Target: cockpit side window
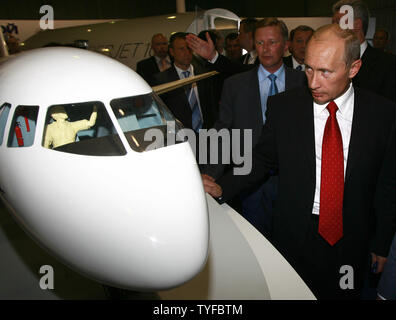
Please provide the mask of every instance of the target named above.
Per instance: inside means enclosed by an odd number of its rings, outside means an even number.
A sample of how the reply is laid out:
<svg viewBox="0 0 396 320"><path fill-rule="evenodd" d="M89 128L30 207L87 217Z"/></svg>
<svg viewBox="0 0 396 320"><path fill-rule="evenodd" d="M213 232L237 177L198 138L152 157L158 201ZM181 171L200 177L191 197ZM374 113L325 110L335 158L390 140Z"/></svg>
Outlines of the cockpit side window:
<svg viewBox="0 0 396 320"><path fill-rule="evenodd" d="M164 138L164 144L169 145L169 141L165 141L170 135L175 135L182 127L181 123L175 119L162 101L156 95L151 93L151 94L116 99L112 100L110 104L115 115L122 129L129 144L134 151L145 152L152 143L151 139L147 141L145 139L145 135L149 129L155 129L161 132L162 137ZM167 126L168 122L176 124L172 126Z"/></svg>
<svg viewBox="0 0 396 320"><path fill-rule="evenodd" d="M3 142L4 135L5 131L5 127L8 119L8 117L10 111L11 105L7 103L4 103L0 108L0 146Z"/></svg>
<svg viewBox="0 0 396 320"><path fill-rule="evenodd" d="M34 144L34 140L36 128L37 119L39 108L38 106L18 106L15 111L11 125L11 129L8 140L8 147L15 148L25 147L29 147Z"/></svg>
<svg viewBox="0 0 396 320"><path fill-rule="evenodd" d="M55 105L48 108L42 145L46 148L58 151L82 155L101 156L121 156L126 154L126 152L103 103L99 102L87 102L61 105Z"/></svg>

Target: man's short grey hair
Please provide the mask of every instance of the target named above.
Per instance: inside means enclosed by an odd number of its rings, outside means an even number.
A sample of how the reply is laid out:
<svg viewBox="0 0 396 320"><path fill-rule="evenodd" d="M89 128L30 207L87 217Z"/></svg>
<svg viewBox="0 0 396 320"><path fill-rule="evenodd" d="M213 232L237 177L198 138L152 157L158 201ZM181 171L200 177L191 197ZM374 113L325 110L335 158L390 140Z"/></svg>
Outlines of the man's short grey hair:
<svg viewBox="0 0 396 320"><path fill-rule="evenodd" d="M282 20L278 20L277 18L270 17L268 18L264 18L258 21L257 20L256 26L255 33L258 29L271 26L276 26L280 29L282 37L285 43L288 41L288 29L286 25Z"/></svg>
<svg viewBox="0 0 396 320"><path fill-rule="evenodd" d="M344 5L348 5L352 7L353 9L354 19L361 19L363 26L363 31L365 35L366 35L368 28L370 13L368 7L363 1L359 0L340 0L334 4L332 8L333 12L333 14L339 11L342 6Z"/></svg>
<svg viewBox="0 0 396 320"><path fill-rule="evenodd" d="M344 41L344 60L347 67L351 67L352 63L360 58L360 42L358 38L355 33L351 30L347 29L343 29L337 24L329 24L321 27L316 30L312 37L310 41L314 41L325 37L328 32L331 32Z"/></svg>

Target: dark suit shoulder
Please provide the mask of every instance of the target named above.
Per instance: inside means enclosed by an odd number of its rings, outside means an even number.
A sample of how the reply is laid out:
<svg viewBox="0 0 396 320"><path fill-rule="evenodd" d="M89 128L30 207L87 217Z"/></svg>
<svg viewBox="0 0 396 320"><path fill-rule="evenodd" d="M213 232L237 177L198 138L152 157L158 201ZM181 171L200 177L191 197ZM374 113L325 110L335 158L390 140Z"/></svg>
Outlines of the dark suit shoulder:
<svg viewBox="0 0 396 320"><path fill-rule="evenodd" d="M396 116L396 103L388 98L373 92L358 87L354 87L355 95L355 99L358 99L359 103L363 105L373 109L377 114L382 113L391 115Z"/></svg>
<svg viewBox="0 0 396 320"><path fill-rule="evenodd" d="M285 65L286 66L290 68L293 68L292 55L290 55L286 57L283 57L283 62Z"/></svg>
<svg viewBox="0 0 396 320"><path fill-rule="evenodd" d="M305 86L307 83L307 79L305 73L305 72L291 68L287 66L285 66L285 72L286 90L290 90L290 89L302 86Z"/></svg>
<svg viewBox="0 0 396 320"><path fill-rule="evenodd" d="M155 60L155 59L153 56L139 61L137 63L137 67L142 67L146 65L156 63Z"/></svg>
<svg viewBox="0 0 396 320"><path fill-rule="evenodd" d="M257 77L258 66L253 68L252 68L247 71L237 73L227 78L226 78L225 82L229 83L233 83L240 84L245 81L249 81L255 76Z"/></svg>
<svg viewBox="0 0 396 320"><path fill-rule="evenodd" d="M158 73L154 75L155 84L162 84L177 80L179 80L176 69L175 69L173 65L172 67L164 71Z"/></svg>

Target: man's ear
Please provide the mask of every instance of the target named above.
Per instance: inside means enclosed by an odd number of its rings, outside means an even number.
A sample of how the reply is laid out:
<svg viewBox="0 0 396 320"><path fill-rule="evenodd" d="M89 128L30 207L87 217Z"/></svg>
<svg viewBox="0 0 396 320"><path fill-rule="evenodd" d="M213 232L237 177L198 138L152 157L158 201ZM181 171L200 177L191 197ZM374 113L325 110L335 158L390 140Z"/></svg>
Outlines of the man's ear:
<svg viewBox="0 0 396 320"><path fill-rule="evenodd" d="M349 70L349 77L350 79L354 78L359 71L362 65L362 61L361 59L357 59L359 60L354 61L351 66Z"/></svg>
<svg viewBox="0 0 396 320"><path fill-rule="evenodd" d="M289 50L290 53L292 53L292 51L290 51L290 45L291 43L288 39L285 43L284 52L284 54Z"/></svg>

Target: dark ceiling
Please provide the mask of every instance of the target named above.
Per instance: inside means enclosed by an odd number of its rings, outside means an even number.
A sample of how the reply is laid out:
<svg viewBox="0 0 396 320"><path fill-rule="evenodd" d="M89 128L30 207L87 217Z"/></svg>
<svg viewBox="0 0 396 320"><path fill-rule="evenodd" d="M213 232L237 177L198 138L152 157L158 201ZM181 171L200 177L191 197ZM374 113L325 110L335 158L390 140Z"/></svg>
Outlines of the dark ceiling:
<svg viewBox="0 0 396 320"><path fill-rule="evenodd" d="M176 12L176 0L84 0L80 1L52 0L1 0L0 19L36 19L40 17L39 9L43 5L49 5L53 6L55 13L55 19L96 19L119 18L128 18L157 15ZM251 0L186 0L186 11L192 11L197 7L202 9L223 8L230 10L242 17L250 16L261 17L267 16L290 17L315 16L329 16L331 13L331 5L337 0L283 0L279 1ZM396 5L396 0L365 0L372 11L395 9Z"/></svg>

